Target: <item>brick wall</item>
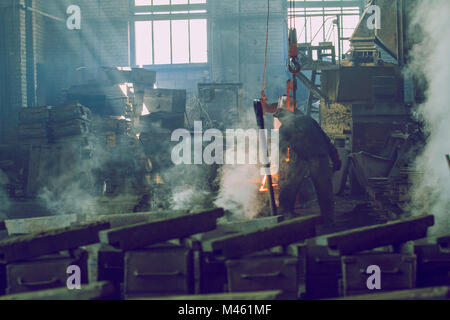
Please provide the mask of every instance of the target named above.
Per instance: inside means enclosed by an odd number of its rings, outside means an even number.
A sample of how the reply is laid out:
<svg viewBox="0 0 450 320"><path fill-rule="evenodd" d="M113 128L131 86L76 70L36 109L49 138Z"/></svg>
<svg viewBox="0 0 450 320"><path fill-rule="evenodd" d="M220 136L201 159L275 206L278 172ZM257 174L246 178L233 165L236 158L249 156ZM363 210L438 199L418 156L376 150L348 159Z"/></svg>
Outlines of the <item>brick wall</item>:
<svg viewBox="0 0 450 320"><path fill-rule="evenodd" d="M0 63L2 71L0 75L0 86L2 89L0 97L0 110L1 114L0 121L0 143L6 143L4 142L14 140L13 129L18 120L18 114L17 110L27 105L26 84L26 63L25 40L25 12L18 7L25 2L22 0L6 0L1 2L0 7L0 35L1 39L0 48Z"/></svg>

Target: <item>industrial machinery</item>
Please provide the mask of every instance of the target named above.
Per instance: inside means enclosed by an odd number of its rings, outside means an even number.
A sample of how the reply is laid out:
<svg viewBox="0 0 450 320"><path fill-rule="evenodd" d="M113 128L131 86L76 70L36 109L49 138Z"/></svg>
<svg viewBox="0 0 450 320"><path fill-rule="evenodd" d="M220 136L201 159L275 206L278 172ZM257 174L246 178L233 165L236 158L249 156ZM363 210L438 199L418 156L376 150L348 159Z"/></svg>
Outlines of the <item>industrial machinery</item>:
<svg viewBox="0 0 450 320"><path fill-rule="evenodd" d="M407 96L413 96L419 101L418 90L414 90L402 73L408 51L412 44L409 40L404 26L407 25L410 10L415 2L406 2L402 0L391 1L383 0L373 0L368 3L358 25L350 39L351 48L342 61L323 59L323 53L328 49L325 43L313 48L310 44L299 44L299 51L303 58L302 70L312 70L311 80L301 73L297 76L310 91L306 113L310 114L312 97L320 98L320 123L325 132L339 145L344 146L352 153L364 152L394 161L395 154L385 148L394 133L406 133L411 117L411 105L415 101L407 101ZM380 17L381 28L372 27L368 20L373 18L372 6L378 6L383 13ZM363 190L352 172L352 194L359 194ZM312 61L312 50L317 51L318 60ZM320 74L320 86L316 84L316 77Z"/></svg>

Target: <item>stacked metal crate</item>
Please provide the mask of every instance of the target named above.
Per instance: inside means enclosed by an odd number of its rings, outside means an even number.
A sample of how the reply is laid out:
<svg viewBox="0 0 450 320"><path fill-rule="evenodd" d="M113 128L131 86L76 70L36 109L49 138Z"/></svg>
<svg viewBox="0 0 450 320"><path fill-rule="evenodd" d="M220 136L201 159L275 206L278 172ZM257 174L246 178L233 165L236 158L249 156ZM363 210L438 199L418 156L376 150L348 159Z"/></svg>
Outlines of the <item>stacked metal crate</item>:
<svg viewBox="0 0 450 320"><path fill-rule="evenodd" d="M13 237L0 241L0 293L8 295L66 287L70 276L69 267L78 266L80 284L88 284L88 252L79 247L98 242L98 231L109 227L109 223L92 223L48 231L40 233L33 233L21 236Z"/></svg>
<svg viewBox="0 0 450 320"><path fill-rule="evenodd" d="M127 298L195 294L195 277L194 248L179 239L186 238L193 234L209 231L216 228L216 219L224 214L222 209L213 209L182 215L178 214L170 216L164 219L107 230L100 233L100 239L104 244L98 254L98 280L114 282L117 288L121 287L123 297Z"/></svg>
<svg viewBox="0 0 450 320"><path fill-rule="evenodd" d="M223 269L221 262L225 268L226 290L231 293L266 291L275 290L280 292L278 299L299 299L299 290L304 272L304 257L290 253L287 246L315 236L315 226L319 219L317 215L287 221L274 221L270 225L255 227L250 226L233 234L228 234L207 240L202 243L202 248L208 260L204 262L202 272L210 270L219 272L218 278L223 279ZM279 219L282 217L271 217L265 219ZM214 290L221 289L217 283ZM206 286L202 288L212 289ZM213 276L211 271L209 276Z"/></svg>
<svg viewBox="0 0 450 320"><path fill-rule="evenodd" d="M144 130L149 127L156 126L169 130L173 130L184 127L185 123L186 101L186 90L164 89L146 89L144 92L144 97L143 99L144 103L148 109L149 114L141 117L140 121Z"/></svg>
<svg viewBox="0 0 450 320"><path fill-rule="evenodd" d="M162 296L182 294L193 294L195 290L193 251L186 247L173 244L167 243L134 250L120 250L108 245L103 245L98 254L98 281L109 281L113 283L117 289L118 296L128 298L141 297Z"/></svg>
<svg viewBox="0 0 450 320"><path fill-rule="evenodd" d="M92 147L90 132L91 113L89 109L79 104L70 104L57 107L33 107L22 110L19 115L20 121L18 131L18 135L21 146L20 150L23 161L24 173L25 178L23 182L26 197L36 197L44 187L51 187L58 178L76 168L78 173L84 170L85 164L83 160L90 159Z"/></svg>
<svg viewBox="0 0 450 320"><path fill-rule="evenodd" d="M77 103L64 105L57 108L53 108L50 113L50 126L51 140L56 143L71 140L80 140L89 138L91 123L91 111L87 108Z"/></svg>
<svg viewBox="0 0 450 320"><path fill-rule="evenodd" d="M49 167L47 163L49 158L50 150L49 144L50 142L50 115L52 108L51 106L43 106L41 107L32 107L23 109L19 114L18 138L20 146L19 150L21 162L23 170L22 184L23 194L30 197L34 196L38 193L39 186L46 183L47 172L42 172Z"/></svg>
<svg viewBox="0 0 450 320"><path fill-rule="evenodd" d="M342 257L342 285L341 289L344 296L352 296L372 293L381 291L383 292L412 289L416 287L417 262L417 258L414 254L402 253L371 252L367 253L363 253ZM380 270L381 288L372 288L368 286L368 280L371 275L370 266L377 266Z"/></svg>
<svg viewBox="0 0 450 320"><path fill-rule="evenodd" d="M272 217L243 222L225 223L215 226L215 219L224 214L221 208L158 221L127 226L100 232L100 239L105 244L99 252L98 269L99 280L114 281L117 287L122 286L124 298L196 294L252 292L258 291L279 290L282 298L297 299L299 267L298 259L285 253L265 251L281 241L277 235L269 236L272 232L290 234L287 238L281 240L290 243L298 239L310 236L316 217L278 224L280 217ZM234 249L242 237L255 235L264 239L266 235L270 237L270 241L247 241L248 247L242 244L243 251ZM297 233L299 225L308 224L308 231ZM185 238L179 242L166 240Z"/></svg>
<svg viewBox="0 0 450 320"><path fill-rule="evenodd" d="M148 108L149 114L140 117L139 122L140 140L148 157L152 158L153 172L157 174L172 166L171 155L171 151L175 143L171 142L171 135L174 130L185 127L186 95L186 90L158 89L146 89L143 94L143 102Z"/></svg>
<svg viewBox="0 0 450 320"><path fill-rule="evenodd" d="M302 278L300 282L300 296L304 299L320 299L333 298L339 296L339 281L342 276L340 257L331 255L328 250L327 246L311 244L302 244L294 246L302 266Z"/></svg>
<svg viewBox="0 0 450 320"><path fill-rule="evenodd" d="M340 290L342 296L350 296L411 289L416 288L417 266L417 258L410 245L410 241L425 238L427 234L427 229L434 224L434 216L424 216L415 218L409 218L377 225L356 229L329 236L326 240L330 251L341 258L342 276ZM381 286L377 287L375 279L381 280Z"/></svg>
<svg viewBox="0 0 450 320"><path fill-rule="evenodd" d="M25 146L36 145L45 145L49 143L49 130L50 114L52 107L50 106L44 106L40 107L24 108L19 114L19 119L18 136L20 144Z"/></svg>
<svg viewBox="0 0 450 320"><path fill-rule="evenodd" d="M95 136L100 144L108 148L113 147L120 143L121 138L132 132L131 131L132 127L131 122L123 117L119 117L111 116L106 117L94 116L92 120L92 132Z"/></svg>
<svg viewBox="0 0 450 320"><path fill-rule="evenodd" d="M417 256L417 287L422 288L422 287L441 286L450 286L450 251L448 247L444 246L433 239L426 239L429 241L417 241L414 245L414 251Z"/></svg>
<svg viewBox="0 0 450 320"><path fill-rule="evenodd" d="M298 299L298 290L299 262L296 258L285 254L269 253L260 253L237 259L231 259L226 261L228 281L228 288L229 292L252 292L272 290L280 290L283 292L280 298L285 299Z"/></svg>

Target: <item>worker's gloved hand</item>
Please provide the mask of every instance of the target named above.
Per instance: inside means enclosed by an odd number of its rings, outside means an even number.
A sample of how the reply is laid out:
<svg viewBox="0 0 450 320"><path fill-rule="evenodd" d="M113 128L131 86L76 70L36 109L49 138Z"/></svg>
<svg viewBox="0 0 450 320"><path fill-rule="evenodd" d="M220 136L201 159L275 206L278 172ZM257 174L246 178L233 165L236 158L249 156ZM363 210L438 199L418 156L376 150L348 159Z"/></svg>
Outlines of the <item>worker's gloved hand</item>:
<svg viewBox="0 0 450 320"><path fill-rule="evenodd" d="M338 158L333 160L333 171L335 171L336 172L341 170L342 166L342 161Z"/></svg>
<svg viewBox="0 0 450 320"><path fill-rule="evenodd" d="M264 90L262 90L261 95L261 103L263 107L267 104L268 100L265 94Z"/></svg>

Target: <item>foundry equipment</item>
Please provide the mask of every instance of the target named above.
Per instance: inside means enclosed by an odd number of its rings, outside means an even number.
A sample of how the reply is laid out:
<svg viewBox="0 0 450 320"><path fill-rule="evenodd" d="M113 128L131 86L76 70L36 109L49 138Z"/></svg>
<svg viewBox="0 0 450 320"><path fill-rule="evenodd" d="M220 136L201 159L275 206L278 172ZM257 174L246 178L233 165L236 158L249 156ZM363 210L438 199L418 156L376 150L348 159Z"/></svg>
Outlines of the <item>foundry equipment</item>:
<svg viewBox="0 0 450 320"><path fill-rule="evenodd" d="M265 128L264 123L264 114L261 102L260 100L254 100L254 109L256 117L260 135L260 140L263 147L259 149L263 152L264 165L266 170L265 175L266 180L267 178L268 190L269 188L270 207L272 216L277 216L277 208L275 200L275 196L272 175L270 171L271 170L271 166L270 162L268 158L268 152L266 136L264 132Z"/></svg>

